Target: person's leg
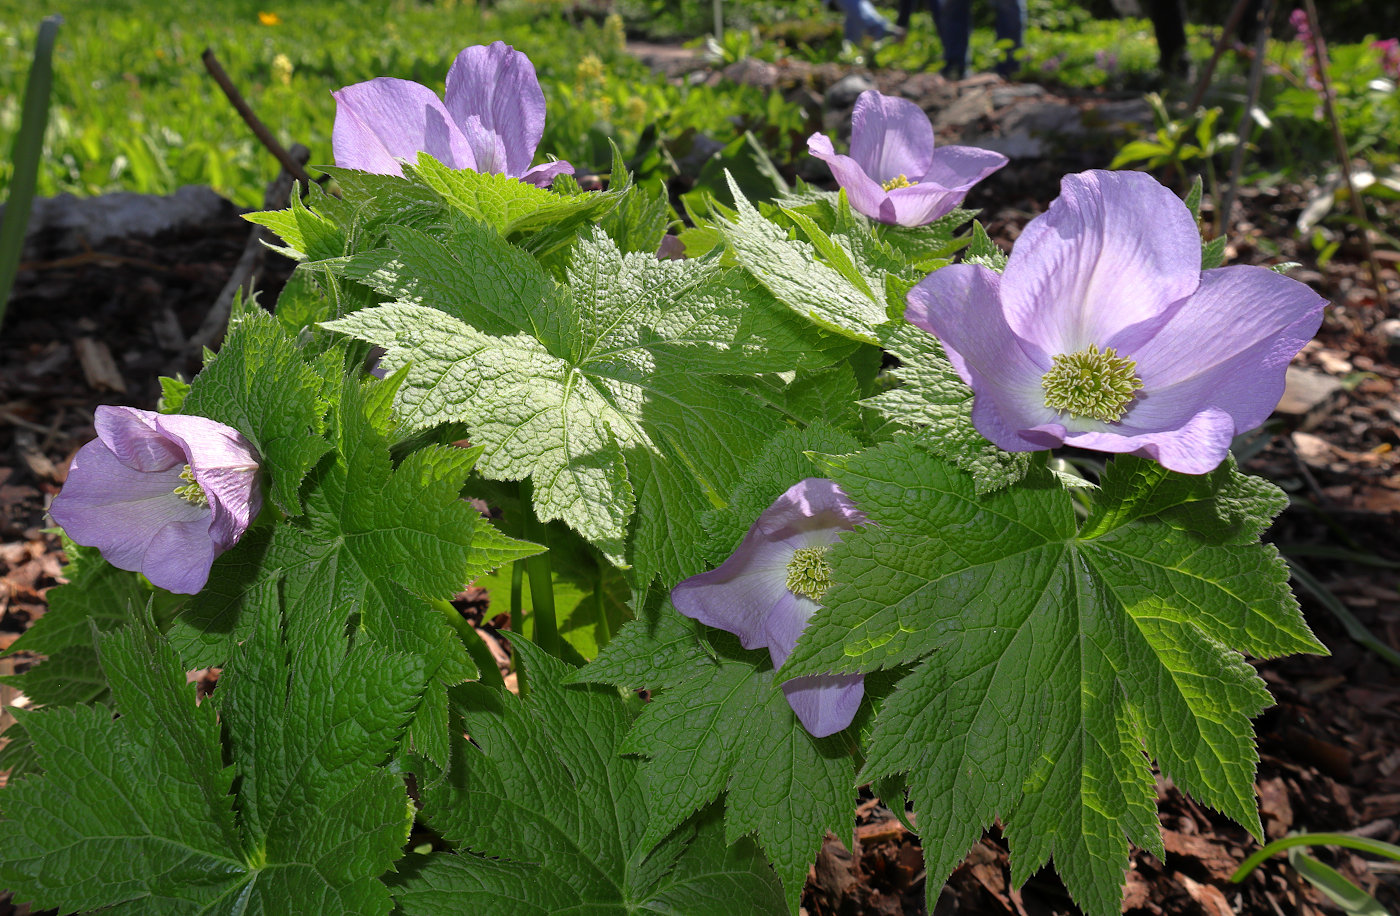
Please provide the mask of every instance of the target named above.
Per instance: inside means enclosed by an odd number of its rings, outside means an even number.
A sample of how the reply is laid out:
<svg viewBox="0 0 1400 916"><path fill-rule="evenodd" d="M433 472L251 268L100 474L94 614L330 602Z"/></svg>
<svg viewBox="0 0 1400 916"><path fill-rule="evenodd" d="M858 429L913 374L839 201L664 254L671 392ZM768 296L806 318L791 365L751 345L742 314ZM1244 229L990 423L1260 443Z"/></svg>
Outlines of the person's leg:
<svg viewBox="0 0 1400 916"><path fill-rule="evenodd" d="M1146 0L1147 11L1152 22L1159 49L1159 65L1163 74L1169 77L1185 75L1189 66L1186 57L1186 40L1184 25L1186 17L1184 0Z"/></svg>
<svg viewBox="0 0 1400 916"><path fill-rule="evenodd" d="M942 73L951 79L961 79L967 68L969 39L971 27L971 0L939 0L935 17L936 27L943 46L945 62Z"/></svg>
<svg viewBox="0 0 1400 916"><path fill-rule="evenodd" d="M868 35L878 39L884 37L892 32L891 24L874 6L870 0L839 0L845 13L845 38L854 43L858 42Z"/></svg>
<svg viewBox="0 0 1400 916"><path fill-rule="evenodd" d="M911 18L915 3L915 0L899 0L896 25L901 28L908 28Z"/></svg>
<svg viewBox="0 0 1400 916"><path fill-rule="evenodd" d="M996 67L996 71L1003 76L1009 77L1017 72L1020 67L1017 54L1023 43L1023 34L1026 17L1026 0L994 0L995 22L995 30L998 41L1010 40L1013 44Z"/></svg>

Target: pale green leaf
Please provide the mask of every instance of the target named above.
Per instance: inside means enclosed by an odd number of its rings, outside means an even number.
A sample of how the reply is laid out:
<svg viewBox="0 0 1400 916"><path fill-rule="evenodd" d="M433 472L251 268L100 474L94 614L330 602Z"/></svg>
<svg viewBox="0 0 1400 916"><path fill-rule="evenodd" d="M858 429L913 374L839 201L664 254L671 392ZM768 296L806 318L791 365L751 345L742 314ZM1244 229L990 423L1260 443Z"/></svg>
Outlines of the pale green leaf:
<svg viewBox="0 0 1400 916"><path fill-rule="evenodd" d="M818 250L807 242L790 238L785 230L761 216L731 181L737 210L735 220L720 220L718 224L728 247L748 271L780 301L800 315L827 330L867 343L878 343L878 327L887 321L883 288L870 290L868 282L859 286L841 272L817 259Z"/></svg>

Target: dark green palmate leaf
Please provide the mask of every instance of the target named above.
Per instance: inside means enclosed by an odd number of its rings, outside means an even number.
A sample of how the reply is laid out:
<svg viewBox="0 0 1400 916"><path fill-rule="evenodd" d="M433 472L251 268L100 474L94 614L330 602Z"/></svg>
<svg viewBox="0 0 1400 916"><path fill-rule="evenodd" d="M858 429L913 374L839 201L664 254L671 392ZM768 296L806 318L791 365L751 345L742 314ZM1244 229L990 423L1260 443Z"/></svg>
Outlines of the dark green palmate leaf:
<svg viewBox="0 0 1400 916"><path fill-rule="evenodd" d="M447 775L419 774L423 817L458 849L406 861L392 891L401 912L408 915L470 913L486 916L626 916L630 914L685 914L689 916L729 916L734 913L783 913L782 893L760 853L748 840L726 847L716 819L699 817L666 836L659 845L648 827L648 798L639 780L640 762L620 755L621 743L637 707L610 688L565 686L570 669L521 639L514 646L525 659L531 687L526 699L471 683L453 693L471 741L455 741L453 766Z"/></svg>
<svg viewBox="0 0 1400 916"><path fill-rule="evenodd" d="M725 792L725 835L730 839L755 834L783 882L794 911L809 868L826 832L849 836L854 817L853 764L845 735L815 740L804 731L774 680L767 653L742 651L732 637L681 617L668 601L627 626L576 679L657 691L624 744L624 750L650 757L643 771L652 816L649 835L659 837ZM717 564L732 551L757 516L789 486L818 472L807 452L854 452L859 446L850 436L820 424L805 430L785 430L769 441L727 500L726 508L705 513L702 520L711 537L706 553Z"/></svg>
<svg viewBox="0 0 1400 916"><path fill-rule="evenodd" d="M465 224L441 243L410 231L393 233L393 251L368 253L351 267L396 302L332 323L331 328L388 348L385 365L410 368L396 405L408 426L417 430L448 422L464 422L483 451L479 469L490 479L532 479L536 514L543 520L562 519L620 565L632 517L637 515L633 586L640 589L658 573L671 582L704 567L694 518L736 483L743 467L782 421L757 399L724 380L723 375L822 365L832 359L822 335L759 292L740 271L719 269L713 262L663 261L641 254L623 255L601 230L576 242L566 288L557 286L530 258L485 230Z"/></svg>
<svg viewBox="0 0 1400 916"><path fill-rule="evenodd" d="M252 302L236 306L222 350L199 373L182 400L181 412L207 417L235 428L252 442L258 453L265 478L271 482L270 499L285 512L294 515L301 511L296 492L303 478L329 446L322 434L328 401L324 391L328 379L341 374L339 355L328 353L309 363L275 318Z"/></svg>
<svg viewBox="0 0 1400 916"><path fill-rule="evenodd" d="M3 655L26 651L45 656L43 661L20 674L0 678L0 682L15 687L38 706L110 703L110 691L102 668L97 661L95 635L108 632L150 614L163 619L178 602L178 597L153 587L138 573L119 570L106 563L95 549L83 548L65 539L63 546L69 560L62 571L67 583L49 590L47 611ZM6 745L0 752L0 770L11 770L11 779L33 770L37 763L22 725L15 724L5 731Z"/></svg>
<svg viewBox="0 0 1400 916"><path fill-rule="evenodd" d="M1257 759L1249 718L1270 703L1263 683L1239 653L1262 657L1324 650L1308 630L1287 587L1287 571L1275 551L1257 539L1284 499L1273 487L1240 475L1231 463L1199 478L1175 474L1141 459L1121 457L1111 462L1089 517L1078 525L1069 494L1043 470L1021 485L978 497L970 478L907 438L827 463L829 473L874 522L846 535L830 556L835 582L781 675L861 671L919 662L880 710L862 777L907 772L928 865L930 903L943 880L993 819L1000 818L1012 846L1014 879L1020 882L1051 859L1078 903L1093 914L1118 912L1129 840L1162 855L1149 756L1180 787L1259 834L1252 780Z"/></svg>
<svg viewBox="0 0 1400 916"><path fill-rule="evenodd" d="M284 639L275 581L259 589L257 626L224 673L215 698L197 706L178 656L163 639L139 623L99 637L98 652L120 718L104 707L53 708L22 714L44 772L18 780L0 792L0 884L44 907L139 914L347 913L385 914L392 904L380 878L398 857L413 817L401 779L379 766L393 749L425 680L421 662L365 643L349 647L339 625L306 626Z"/></svg>
<svg viewBox="0 0 1400 916"><path fill-rule="evenodd" d="M343 624L349 614L367 637L392 650L416 656L425 662L431 681L412 732L415 749L444 761L447 726L446 687L474 676L477 670L447 621L429 600L450 598L475 576L511 560L536 553L540 548L500 535L459 493L479 450L432 446L413 452L394 468L389 455L392 397L400 377L386 381L347 382L336 412L334 456L322 462L310 477L302 517L277 526L270 541L254 539L230 551L220 561L244 566L244 573L229 576L189 601L170 632L191 667L221 663L251 624L249 596L271 571L282 570L288 599Z"/></svg>
<svg viewBox="0 0 1400 916"><path fill-rule="evenodd" d="M744 651L730 635L708 629L678 614L667 600L658 612L631 622L576 679L657 690L620 749L649 757L641 772L650 816L646 832L647 843L655 841L724 794L724 833L729 842L754 834L782 881L789 910L795 914L806 876L827 831L850 840L854 819L855 792L849 732L815 740L802 727L774 679L766 651Z"/></svg>

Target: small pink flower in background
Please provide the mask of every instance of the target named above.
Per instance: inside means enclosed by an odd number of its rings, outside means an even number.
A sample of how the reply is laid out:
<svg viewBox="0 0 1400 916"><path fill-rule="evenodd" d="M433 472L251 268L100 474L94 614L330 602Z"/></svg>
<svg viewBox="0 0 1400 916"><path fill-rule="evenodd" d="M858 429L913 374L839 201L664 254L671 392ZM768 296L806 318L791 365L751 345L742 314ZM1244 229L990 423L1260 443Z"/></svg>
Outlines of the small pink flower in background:
<svg viewBox="0 0 1400 916"><path fill-rule="evenodd" d="M1002 274L971 264L950 265L930 274L909 292L906 319L940 338L951 362L974 392L973 419L980 434L1008 451L1042 450L1065 444L1107 452L1142 454L1177 472L1208 473L1225 458L1234 435L1263 423L1281 398L1288 363L1320 326L1325 301L1305 285L1261 267L1237 266L1201 271L1200 238L1189 210L1175 195L1144 173L1093 171L1064 177L1060 197L1025 227Z"/></svg>
<svg viewBox="0 0 1400 916"><path fill-rule="evenodd" d="M1005 155L974 147L946 146L935 149L933 126L924 111L912 101L868 90L860 94L853 109L850 157L837 154L829 137L817 133L808 138L809 153L827 162L854 210L881 222L904 226L923 226L954 210L974 185L1007 163Z"/></svg>
<svg viewBox="0 0 1400 916"><path fill-rule="evenodd" d="M1384 73L1393 80L1400 81L1400 39L1391 38L1373 42L1372 47L1380 51L1382 55L1381 67Z"/></svg>
<svg viewBox="0 0 1400 916"><path fill-rule="evenodd" d="M1321 91L1324 85L1321 76L1321 68L1318 60L1311 27L1307 14L1303 9L1294 9L1289 17L1289 21L1295 30L1297 40L1301 43L1303 51L1303 57L1307 67L1307 86L1316 91Z"/></svg>
<svg viewBox="0 0 1400 916"><path fill-rule="evenodd" d="M545 125L545 99L528 56L499 41L462 50L448 71L444 99L425 86L408 80L382 77L355 84L333 93L338 106L332 136L336 165L378 174L403 175L401 160L413 160L424 151L451 168L501 174L547 188L558 174L572 174L573 166L561 160L530 168Z"/></svg>
<svg viewBox="0 0 1400 916"><path fill-rule="evenodd" d="M177 593L192 594L204 587L214 558L237 543L261 507L257 455L249 442L233 428L199 416L165 415L133 408L102 406L94 414L98 437L81 448L74 457L64 488L53 500L49 513L75 543L96 548L116 567L143 573L155 586Z"/></svg>
<svg viewBox="0 0 1400 916"><path fill-rule="evenodd" d="M717 569L685 579L671 591L672 604L683 614L708 625L736 634L747 649L767 647L775 670L786 661L830 584L830 568L824 556L842 534L867 521L864 515L833 481L809 477L788 489L759 516L736 551ZM863 698L863 675L821 675L794 678L781 685L788 701L807 732L822 738L848 727Z"/></svg>

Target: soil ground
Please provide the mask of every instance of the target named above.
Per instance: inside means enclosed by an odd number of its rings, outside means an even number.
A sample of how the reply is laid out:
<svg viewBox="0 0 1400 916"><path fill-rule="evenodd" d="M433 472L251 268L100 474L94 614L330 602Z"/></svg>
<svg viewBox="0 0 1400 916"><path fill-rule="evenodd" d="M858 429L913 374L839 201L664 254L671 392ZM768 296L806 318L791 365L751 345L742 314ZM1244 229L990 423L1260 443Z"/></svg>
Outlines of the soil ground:
<svg viewBox="0 0 1400 916"><path fill-rule="evenodd" d="M158 375L196 371L183 341L195 332L240 255L250 228L230 207L223 217L152 239L121 238L80 254L38 252L21 270L0 344L0 649L6 649L45 609L45 592L59 582L60 545L45 529L45 507L62 485L72 453L93 435L93 408L102 403L154 408ZM1267 189L1245 189L1236 207L1226 263L1303 262L1293 274L1332 302L1321 333L1294 362L1322 381L1326 397L1293 413L1275 415L1247 450L1246 469L1282 485L1293 501L1268 535L1284 554L1313 574L1381 643L1400 647L1400 353L1381 336L1381 321L1400 316L1396 253L1385 253L1384 295L1371 288L1360 250L1346 245L1321 269L1296 240L1293 225L1313 189L1307 181L1284 182ZM1400 841L1400 671L1354 640L1338 617L1312 594L1299 589L1305 615L1332 655L1255 662L1278 704L1257 720L1260 758L1258 790L1268 838L1294 831L1350 831L1392 843ZM1168 860L1135 852L1127 882L1124 913L1181 916L1240 914L1310 914L1336 911L1278 856L1239 886L1228 875L1258 844L1241 829L1163 782L1158 795ZM802 903L809 916L924 913L924 873L917 841L880 801L871 798L860 805L856 851L830 838L813 869ZM1029 219L1049 205L1063 173L1107 165L1114 148L1084 141L1018 160L979 186L969 198L995 238L1008 249ZM995 831L975 848L938 897L935 914L1067 914L1077 912L1052 871L1041 872L1018 889L1010 884L1006 844ZM1400 913L1400 876L1343 850L1313 851ZM964 134L997 136L1007 118L989 99L960 125L944 124L940 143ZM920 74L928 91L920 100L931 110L945 111L987 82L954 85ZM458 602L489 633L504 621L477 591ZM291 264L271 255L260 301L273 303ZM1055 100L1084 109L1116 99L1081 97ZM0 660L0 675L32 662L21 657ZM0 916L26 911L0 893ZM0 702L13 702L14 691L0 686Z"/></svg>

